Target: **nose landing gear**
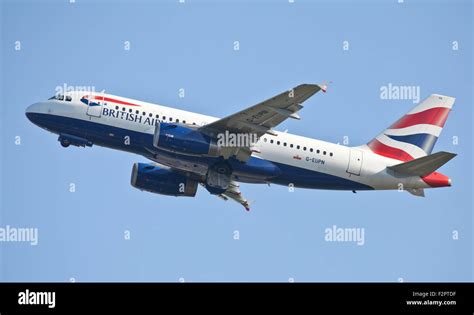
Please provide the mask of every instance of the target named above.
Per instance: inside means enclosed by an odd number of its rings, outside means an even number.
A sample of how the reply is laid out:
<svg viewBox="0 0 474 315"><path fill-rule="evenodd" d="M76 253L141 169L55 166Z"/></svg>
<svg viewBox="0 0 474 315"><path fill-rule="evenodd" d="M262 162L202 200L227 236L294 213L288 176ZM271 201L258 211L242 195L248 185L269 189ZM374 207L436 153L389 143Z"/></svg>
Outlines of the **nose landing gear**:
<svg viewBox="0 0 474 315"><path fill-rule="evenodd" d="M80 147L91 146L94 144L92 142L84 138L79 137L67 134L60 134L58 140L60 143L62 147L66 148L72 145Z"/></svg>
<svg viewBox="0 0 474 315"><path fill-rule="evenodd" d="M60 142L61 146L65 148L69 147L70 146L70 142L66 139L61 139Z"/></svg>

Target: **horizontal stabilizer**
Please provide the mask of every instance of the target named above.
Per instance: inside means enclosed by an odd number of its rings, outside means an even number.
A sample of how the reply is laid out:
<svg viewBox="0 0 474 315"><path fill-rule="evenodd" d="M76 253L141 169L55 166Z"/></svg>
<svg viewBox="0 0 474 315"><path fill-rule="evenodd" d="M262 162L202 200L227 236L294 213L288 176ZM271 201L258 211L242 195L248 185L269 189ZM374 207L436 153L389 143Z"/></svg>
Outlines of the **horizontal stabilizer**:
<svg viewBox="0 0 474 315"><path fill-rule="evenodd" d="M450 160L456 156L456 154L442 151L433 154L416 159L403 163L392 166L386 167L393 171L404 175L417 176L425 176L431 174Z"/></svg>

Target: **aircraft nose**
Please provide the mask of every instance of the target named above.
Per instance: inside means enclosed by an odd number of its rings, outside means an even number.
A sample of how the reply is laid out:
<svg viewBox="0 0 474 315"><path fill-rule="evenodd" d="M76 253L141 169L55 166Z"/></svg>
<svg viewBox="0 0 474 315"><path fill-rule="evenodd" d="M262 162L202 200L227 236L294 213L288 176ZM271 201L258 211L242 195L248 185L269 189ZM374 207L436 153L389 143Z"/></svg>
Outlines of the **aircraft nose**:
<svg viewBox="0 0 474 315"><path fill-rule="evenodd" d="M33 123L37 123L37 120L38 116L41 112L40 107L40 103L34 103L26 108L25 113L26 117Z"/></svg>

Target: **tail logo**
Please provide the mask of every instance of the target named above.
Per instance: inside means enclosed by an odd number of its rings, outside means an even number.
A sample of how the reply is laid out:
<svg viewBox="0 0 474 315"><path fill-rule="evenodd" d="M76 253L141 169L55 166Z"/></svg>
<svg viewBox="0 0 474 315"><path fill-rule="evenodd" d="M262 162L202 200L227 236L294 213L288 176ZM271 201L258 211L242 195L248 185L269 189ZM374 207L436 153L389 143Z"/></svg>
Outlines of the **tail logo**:
<svg viewBox="0 0 474 315"><path fill-rule="evenodd" d="M387 157L403 161L409 161L430 154L446 122L449 113L454 103L454 98L434 94L417 106L411 111L393 124L382 133L367 144L374 153Z"/></svg>

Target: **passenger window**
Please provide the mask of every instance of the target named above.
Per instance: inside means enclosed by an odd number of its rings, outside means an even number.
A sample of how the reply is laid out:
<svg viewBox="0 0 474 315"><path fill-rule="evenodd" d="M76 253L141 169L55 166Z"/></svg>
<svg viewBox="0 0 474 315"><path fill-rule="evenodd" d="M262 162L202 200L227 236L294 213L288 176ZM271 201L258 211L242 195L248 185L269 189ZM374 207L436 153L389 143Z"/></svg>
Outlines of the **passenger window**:
<svg viewBox="0 0 474 315"><path fill-rule="evenodd" d="M142 112L142 115L145 116L146 114L146 112Z"/></svg>
<svg viewBox="0 0 474 315"><path fill-rule="evenodd" d="M117 106L114 108L117 110L120 108Z"/></svg>
<svg viewBox="0 0 474 315"><path fill-rule="evenodd" d="M326 155L326 151L323 151L323 155Z"/></svg>
<svg viewBox="0 0 474 315"><path fill-rule="evenodd" d="M297 149L300 149L300 145L297 145Z"/></svg>
<svg viewBox="0 0 474 315"><path fill-rule="evenodd" d="M183 124L186 124L186 120L183 120Z"/></svg>
<svg viewBox="0 0 474 315"><path fill-rule="evenodd" d="M287 144L286 141L285 143L284 141L283 146L285 146L286 148Z"/></svg>
<svg viewBox="0 0 474 315"><path fill-rule="evenodd" d="M176 122L179 123L179 119L176 119Z"/></svg>
<svg viewBox="0 0 474 315"><path fill-rule="evenodd" d="M263 138L264 142L267 142L267 138Z"/></svg>
<svg viewBox="0 0 474 315"><path fill-rule="evenodd" d="M293 144L290 144L290 148L293 148Z"/></svg>
<svg viewBox="0 0 474 315"><path fill-rule="evenodd" d="M169 121L172 121L172 117L169 117Z"/></svg>
<svg viewBox="0 0 474 315"><path fill-rule="evenodd" d="M316 152L318 155L320 152L320 150L318 148Z"/></svg>
<svg viewBox="0 0 474 315"><path fill-rule="evenodd" d="M307 148L305 147L303 147L303 149L305 152Z"/></svg>
<svg viewBox="0 0 474 315"><path fill-rule="evenodd" d="M68 102L72 101L72 97L70 96L66 96L66 101L70 101Z"/></svg>
<svg viewBox="0 0 474 315"><path fill-rule="evenodd" d="M332 151L329 155L332 157L333 155Z"/></svg>
<svg viewBox="0 0 474 315"><path fill-rule="evenodd" d="M310 152L313 152L313 148L310 148Z"/></svg>
<svg viewBox="0 0 474 315"><path fill-rule="evenodd" d="M163 116L162 119L163 121L166 120L166 116Z"/></svg>
<svg viewBox="0 0 474 315"><path fill-rule="evenodd" d="M129 113L132 113L133 110L131 109L129 109Z"/></svg>
<svg viewBox="0 0 474 315"><path fill-rule="evenodd" d="M280 145L280 141L277 141L277 145Z"/></svg>
<svg viewBox="0 0 474 315"><path fill-rule="evenodd" d="M139 110L135 110L137 111L134 113L139 114Z"/></svg>
<svg viewBox="0 0 474 315"><path fill-rule="evenodd" d="M124 111L125 113L126 110L124 106L122 109L122 111Z"/></svg>
<svg viewBox="0 0 474 315"><path fill-rule="evenodd" d="M58 95L58 100L64 100L64 95Z"/></svg>
<svg viewBox="0 0 474 315"><path fill-rule="evenodd" d="M273 144L274 140L270 140L270 143Z"/></svg>
<svg viewBox="0 0 474 315"><path fill-rule="evenodd" d="M151 113L150 112L149 117L152 117L154 115Z"/></svg>
<svg viewBox="0 0 474 315"><path fill-rule="evenodd" d="M159 117L159 115L157 113L155 117L156 117L157 120Z"/></svg>

